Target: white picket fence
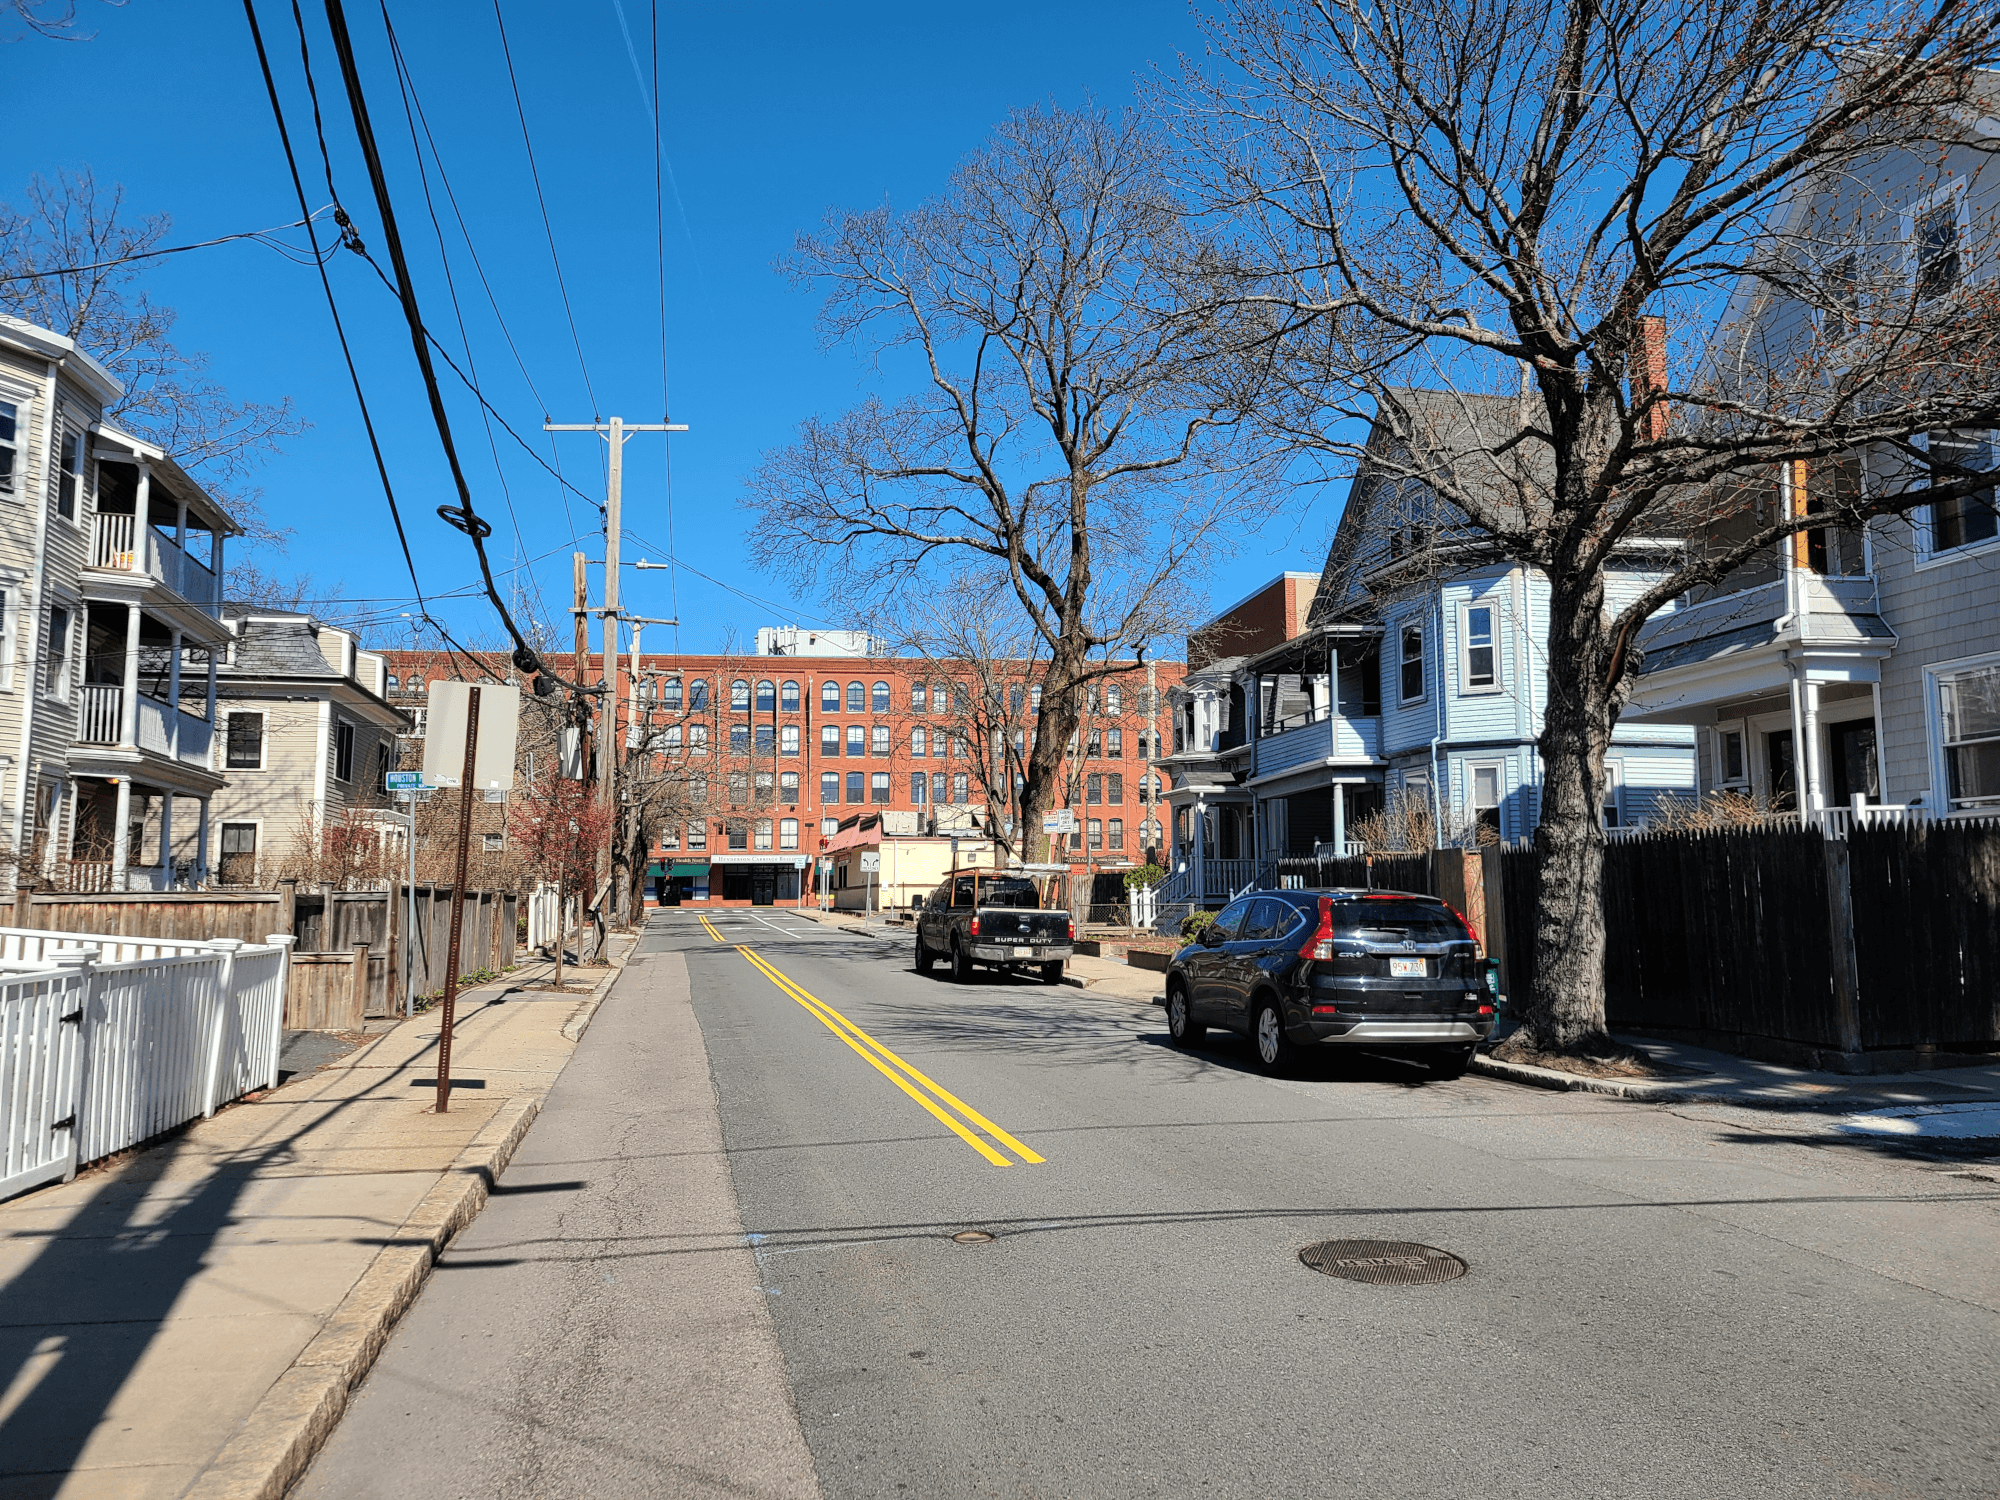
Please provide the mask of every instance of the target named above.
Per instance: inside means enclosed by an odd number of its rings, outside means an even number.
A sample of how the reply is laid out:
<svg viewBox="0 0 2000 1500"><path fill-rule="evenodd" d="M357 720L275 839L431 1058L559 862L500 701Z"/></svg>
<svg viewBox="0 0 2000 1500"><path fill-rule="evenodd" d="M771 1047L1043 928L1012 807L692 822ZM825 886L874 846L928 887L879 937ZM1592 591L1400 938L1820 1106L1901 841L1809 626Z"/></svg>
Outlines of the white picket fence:
<svg viewBox="0 0 2000 1500"><path fill-rule="evenodd" d="M73 1173L80 1166L160 1134L255 1089L276 1086L291 936L252 946L231 938L188 944L0 928L0 979L0 1198Z"/></svg>

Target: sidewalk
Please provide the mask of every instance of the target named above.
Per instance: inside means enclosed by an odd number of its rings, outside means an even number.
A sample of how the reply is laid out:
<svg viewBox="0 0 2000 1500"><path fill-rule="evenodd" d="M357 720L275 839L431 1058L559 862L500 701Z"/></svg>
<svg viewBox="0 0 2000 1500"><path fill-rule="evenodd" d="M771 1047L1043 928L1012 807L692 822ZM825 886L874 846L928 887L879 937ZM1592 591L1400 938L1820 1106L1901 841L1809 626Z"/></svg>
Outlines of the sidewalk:
<svg viewBox="0 0 2000 1500"><path fill-rule="evenodd" d="M448 1238L477 1213L619 969L564 972L596 983L589 996L523 989L547 981L552 964L532 962L496 984L460 992L450 1114L433 1114L437 1011L407 1021L339 1059L108 1167L0 1206L0 1497L280 1496L312 1456ZM615 935L612 962L620 963L634 939Z"/></svg>
<svg viewBox="0 0 2000 1500"><path fill-rule="evenodd" d="M1472 1071L1491 1077L1547 1088L1603 1094L1646 1103L1718 1103L1766 1109L1859 1111L1964 1108L2000 1104L2000 1058L1989 1066L1894 1074L1854 1075L1820 1072L1752 1060L1705 1048L1649 1037L1617 1036L1617 1041L1644 1051L1666 1076L1656 1079L1597 1078L1496 1060L1482 1052L1473 1058Z"/></svg>

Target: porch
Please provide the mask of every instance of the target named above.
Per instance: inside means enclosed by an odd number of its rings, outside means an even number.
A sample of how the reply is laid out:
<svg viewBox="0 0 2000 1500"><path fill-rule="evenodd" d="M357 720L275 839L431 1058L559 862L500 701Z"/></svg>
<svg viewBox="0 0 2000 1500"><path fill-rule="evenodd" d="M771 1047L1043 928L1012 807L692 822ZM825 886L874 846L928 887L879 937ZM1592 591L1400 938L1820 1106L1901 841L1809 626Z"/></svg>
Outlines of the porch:
<svg viewBox="0 0 2000 1500"><path fill-rule="evenodd" d="M86 584L114 579L141 587L150 603L171 614L186 609L213 617L221 613L224 539L241 528L168 458L137 440L105 427L97 430L98 496L85 572Z"/></svg>

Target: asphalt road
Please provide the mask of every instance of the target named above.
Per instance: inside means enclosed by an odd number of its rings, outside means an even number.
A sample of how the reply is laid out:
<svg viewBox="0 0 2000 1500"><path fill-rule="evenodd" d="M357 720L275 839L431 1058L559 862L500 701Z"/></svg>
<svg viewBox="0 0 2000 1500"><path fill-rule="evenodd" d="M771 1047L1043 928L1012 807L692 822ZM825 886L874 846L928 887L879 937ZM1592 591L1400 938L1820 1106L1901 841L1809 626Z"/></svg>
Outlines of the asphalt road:
<svg viewBox="0 0 2000 1500"><path fill-rule="evenodd" d="M1668 1110L1471 1078L1439 1083L1395 1060L1343 1056L1285 1081L1257 1076L1240 1042L1176 1053L1159 1011L1023 981L960 986L915 976L905 947L837 934L794 913L667 913L641 945L656 978L685 971L718 1109L727 1175L702 1146L700 1063L640 969L619 981L494 1200L448 1255L299 1493L311 1496L796 1494L796 1433L825 1496L1469 1496L1941 1496L2000 1494L2000 1173L1840 1143L1790 1116L1715 1108ZM1410 1239L1461 1255L1469 1274L1438 1286L1381 1288L1324 1277L1299 1263L1301 1247L1328 1238ZM672 1073L674 1109L634 1106Z"/></svg>

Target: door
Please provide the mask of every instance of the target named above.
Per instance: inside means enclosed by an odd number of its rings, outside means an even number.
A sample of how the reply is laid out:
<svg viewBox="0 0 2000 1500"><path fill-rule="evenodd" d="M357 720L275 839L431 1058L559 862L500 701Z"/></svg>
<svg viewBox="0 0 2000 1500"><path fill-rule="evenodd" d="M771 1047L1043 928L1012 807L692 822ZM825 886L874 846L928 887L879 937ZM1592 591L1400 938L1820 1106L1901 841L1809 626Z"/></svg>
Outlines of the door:
<svg viewBox="0 0 2000 1500"><path fill-rule="evenodd" d="M1206 1022L1229 1025L1228 976L1229 948L1246 918L1253 903L1249 897L1226 906L1207 934L1198 951L1190 955L1183 966L1189 977L1191 1008L1196 1017Z"/></svg>
<svg viewBox="0 0 2000 1500"><path fill-rule="evenodd" d="M776 873L770 867L753 867L751 878L751 901L754 906L772 906L775 901Z"/></svg>
<svg viewBox="0 0 2000 1500"><path fill-rule="evenodd" d="M1797 783L1794 739L1792 729L1767 733L1768 802L1772 811L1788 811L1798 809Z"/></svg>
<svg viewBox="0 0 2000 1500"><path fill-rule="evenodd" d="M1251 1022L1250 997L1257 989L1278 944L1279 935L1288 930L1293 913L1288 904L1271 897L1257 897L1253 902L1235 938L1225 945L1219 1014L1220 1024L1246 1032Z"/></svg>
<svg viewBox="0 0 2000 1500"><path fill-rule="evenodd" d="M1831 797L1833 807L1849 808L1855 795L1864 796L1868 802L1880 802L1879 777L1875 728L1872 720L1859 720L1831 725L1829 731L1831 754Z"/></svg>

